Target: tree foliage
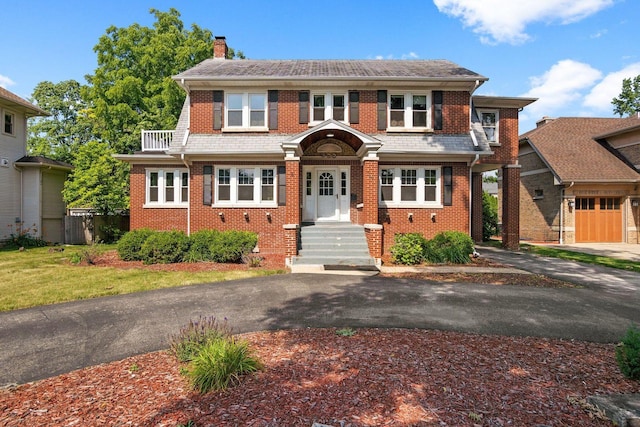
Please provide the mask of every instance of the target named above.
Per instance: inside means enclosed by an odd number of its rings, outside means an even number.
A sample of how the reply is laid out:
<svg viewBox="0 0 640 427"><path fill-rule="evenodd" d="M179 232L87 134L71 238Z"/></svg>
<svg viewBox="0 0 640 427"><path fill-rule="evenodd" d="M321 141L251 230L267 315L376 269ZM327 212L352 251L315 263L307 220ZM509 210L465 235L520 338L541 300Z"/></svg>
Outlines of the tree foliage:
<svg viewBox="0 0 640 427"><path fill-rule="evenodd" d="M40 155L69 163L73 163L74 153L78 147L91 139L91 125L85 118L87 103L81 95L81 84L74 80L67 80L56 83L45 81L38 83L32 94L31 101L52 115L45 117L30 118L28 140L28 152L32 155Z"/></svg>
<svg viewBox="0 0 640 427"><path fill-rule="evenodd" d="M89 83L85 96L92 102L92 112L96 133L118 153L130 153L139 148L141 129L170 129L175 128L186 94L172 79L173 76L212 56L213 37L211 31L203 29L194 24L190 30L185 29L179 12L173 8L166 12L150 9L156 20L152 27L146 27L135 24L122 28L110 26L95 47L98 65L93 75L86 76Z"/></svg>
<svg viewBox="0 0 640 427"><path fill-rule="evenodd" d="M128 167L110 157L114 153L128 154L140 149L140 134L143 129L174 129L186 95L171 77L192 67L213 55L213 37L211 31L193 25L186 30L177 10L172 8L166 12L150 9L156 20L150 28L135 23L127 27L109 27L93 49L97 55L97 67L92 75L85 76L88 83L85 87L72 79L58 83L40 82L32 95L34 102L53 116L35 119L32 123L28 143L31 154L37 154L72 163L75 169L64 189L64 200L72 207L91 207L103 213L128 208ZM229 58L245 58L242 53L229 49Z"/></svg>
<svg viewBox="0 0 640 427"><path fill-rule="evenodd" d="M483 240L488 241L498 233L498 199L494 197L484 190L482 196L483 218Z"/></svg>
<svg viewBox="0 0 640 427"><path fill-rule="evenodd" d="M63 198L69 207L79 207L92 208L101 214L111 214L129 207L128 186L128 166L113 157L114 152L105 142L91 141L79 147L74 159L75 167L64 185L63 192Z"/></svg>
<svg viewBox="0 0 640 427"><path fill-rule="evenodd" d="M640 112L640 74L634 78L627 78L623 79L622 90L617 98L613 98L612 103L614 106L614 114L618 114L621 118L624 115L631 116Z"/></svg>

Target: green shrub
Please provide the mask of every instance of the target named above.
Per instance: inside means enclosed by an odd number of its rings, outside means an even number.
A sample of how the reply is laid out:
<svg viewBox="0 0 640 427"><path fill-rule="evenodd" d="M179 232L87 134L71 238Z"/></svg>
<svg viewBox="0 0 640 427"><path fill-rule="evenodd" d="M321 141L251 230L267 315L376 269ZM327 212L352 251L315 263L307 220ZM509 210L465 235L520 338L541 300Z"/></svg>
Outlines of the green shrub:
<svg viewBox="0 0 640 427"><path fill-rule="evenodd" d="M170 349L179 361L184 362L191 361L205 344L212 342L220 338L229 338L232 334L232 330L228 325L226 319L221 323L214 317L201 317L196 321L191 320L187 325L180 329L179 334L170 337Z"/></svg>
<svg viewBox="0 0 640 427"><path fill-rule="evenodd" d="M6 245L9 247L22 248L39 247L43 247L47 245L46 241L40 237L36 237L37 231L35 224L31 227L25 227L23 223L17 223L15 226L15 231L10 232L10 238ZM9 229L13 230L13 225L9 225Z"/></svg>
<svg viewBox="0 0 640 427"><path fill-rule="evenodd" d="M166 231L164 232L157 232L150 235L145 241L141 248L140 253L142 260L145 264L154 264L158 263L163 264L182 262L189 249L189 238L183 231Z"/></svg>
<svg viewBox="0 0 640 427"><path fill-rule="evenodd" d="M256 232L229 230L217 234L209 246L209 250L211 257L211 261L223 263L237 263L242 261L243 255L250 253L257 244L258 238Z"/></svg>
<svg viewBox="0 0 640 427"><path fill-rule="evenodd" d="M482 198L483 216L483 240L488 241L498 233L498 199L486 192L483 192Z"/></svg>
<svg viewBox="0 0 640 427"><path fill-rule="evenodd" d="M424 261L425 247L427 243L426 239L419 233L407 233L405 234L396 234L394 237L394 244L390 249L392 256L392 261L397 264L412 265L418 264Z"/></svg>
<svg viewBox="0 0 640 427"><path fill-rule="evenodd" d="M141 249L146 240L152 235L157 232L147 228L143 228L130 231L124 234L117 244L117 251L121 259L127 261L138 261L142 260Z"/></svg>
<svg viewBox="0 0 640 427"><path fill-rule="evenodd" d="M222 337L204 345L190 363L190 367L187 374L193 387L201 393L207 393L214 390L224 390L229 386L238 383L241 375L258 371L263 368L261 361L253 355L248 343L237 340L232 337Z"/></svg>
<svg viewBox="0 0 640 427"><path fill-rule="evenodd" d="M431 263L450 263L461 264L468 263L470 259L469 255L473 253L474 249L474 244L470 236L465 233L454 231L445 231L437 234L433 239L429 240L426 246L425 256L427 261Z"/></svg>
<svg viewBox="0 0 640 427"><path fill-rule="evenodd" d="M212 261L210 246L217 241L221 232L217 230L202 230L192 234L190 237L190 242L191 242L189 251L185 258L187 262Z"/></svg>
<svg viewBox="0 0 640 427"><path fill-rule="evenodd" d="M616 348L615 356L619 367L624 376L630 379L636 380L640 380L640 330L635 325L631 325L628 329L620 344Z"/></svg>

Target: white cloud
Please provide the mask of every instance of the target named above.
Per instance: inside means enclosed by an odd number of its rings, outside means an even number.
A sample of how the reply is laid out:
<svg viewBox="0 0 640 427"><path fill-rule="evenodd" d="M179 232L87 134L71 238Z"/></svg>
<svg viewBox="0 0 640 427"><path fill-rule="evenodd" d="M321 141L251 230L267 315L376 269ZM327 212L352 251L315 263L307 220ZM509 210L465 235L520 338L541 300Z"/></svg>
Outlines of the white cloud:
<svg viewBox="0 0 640 427"><path fill-rule="evenodd" d="M410 53L400 55L400 59L406 60L404 59L418 59L419 55L414 52L408 52ZM377 55L373 58L375 59L380 60L390 60L395 59L394 54L390 54L386 56L381 55Z"/></svg>
<svg viewBox="0 0 640 427"><path fill-rule="evenodd" d="M573 105L580 105L585 92L591 89L602 76L601 72L587 64L567 59L558 62L542 75L530 78L531 89L521 96L539 98L536 102L527 107L522 114L524 118L533 118L538 119L544 116L554 116Z"/></svg>
<svg viewBox="0 0 640 427"><path fill-rule="evenodd" d="M0 87L5 88L5 89L9 86L13 85L16 83L9 78L9 77L2 75L0 75Z"/></svg>
<svg viewBox="0 0 640 427"><path fill-rule="evenodd" d="M592 15L613 4L614 0L538 0L532 1L496 0L433 0L439 11L462 20L464 26L469 27L480 36L481 41L488 44L497 43L521 44L529 40L530 36L525 32L527 25L536 22L568 24Z"/></svg>
<svg viewBox="0 0 640 427"><path fill-rule="evenodd" d="M621 70L610 73L603 78L599 83L595 85L585 97L583 101L583 106L600 113L612 113L613 109L611 102L613 98L618 96L622 89L622 81L626 78L633 78L640 75L640 61L627 66Z"/></svg>

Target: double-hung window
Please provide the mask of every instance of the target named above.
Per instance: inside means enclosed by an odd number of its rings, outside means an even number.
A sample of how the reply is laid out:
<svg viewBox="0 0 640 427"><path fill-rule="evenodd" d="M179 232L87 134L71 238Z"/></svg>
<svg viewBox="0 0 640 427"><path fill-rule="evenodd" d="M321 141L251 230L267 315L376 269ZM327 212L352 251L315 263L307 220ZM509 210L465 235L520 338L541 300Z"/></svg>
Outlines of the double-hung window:
<svg viewBox="0 0 640 427"><path fill-rule="evenodd" d="M311 122L321 122L328 119L332 119L345 122L347 121L346 114L346 94L342 93L314 93L312 96L312 101L313 105Z"/></svg>
<svg viewBox="0 0 640 427"><path fill-rule="evenodd" d="M3 133L10 135L15 135L15 116L12 112L4 111L2 115L3 120L2 123L2 129Z"/></svg>
<svg viewBox="0 0 640 427"><path fill-rule="evenodd" d="M428 91L427 93L391 93L389 96L389 130L428 130L431 126L430 110L429 106L431 102L431 95Z"/></svg>
<svg viewBox="0 0 640 427"><path fill-rule="evenodd" d="M242 206L261 205L276 206L276 168L272 166L242 167L237 167L225 166L216 168L215 193L215 204L222 205L238 205Z"/></svg>
<svg viewBox="0 0 640 427"><path fill-rule="evenodd" d="M478 109L477 111L483 128L488 141L491 143L499 143L499 111L497 110Z"/></svg>
<svg viewBox="0 0 640 427"><path fill-rule="evenodd" d="M382 206L412 206L437 207L441 206L441 166L426 166L422 167L408 166L385 166L380 169L380 201Z"/></svg>
<svg viewBox="0 0 640 427"><path fill-rule="evenodd" d="M146 172L146 191L145 206L148 207L156 206L161 207L183 207L188 204L189 190L189 172L185 169L148 169Z"/></svg>
<svg viewBox="0 0 640 427"><path fill-rule="evenodd" d="M227 93L225 107L225 130L266 130L267 98L266 93Z"/></svg>

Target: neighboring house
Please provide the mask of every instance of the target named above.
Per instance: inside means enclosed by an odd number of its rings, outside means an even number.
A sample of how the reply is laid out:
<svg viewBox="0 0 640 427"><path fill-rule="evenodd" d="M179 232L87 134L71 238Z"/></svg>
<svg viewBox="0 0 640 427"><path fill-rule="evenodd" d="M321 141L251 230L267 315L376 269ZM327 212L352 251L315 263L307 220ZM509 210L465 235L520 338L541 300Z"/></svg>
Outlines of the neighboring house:
<svg viewBox="0 0 640 427"><path fill-rule="evenodd" d="M396 233L419 232L429 239L442 230L458 230L482 239L482 172L503 168L507 183L503 194L509 206L504 215L504 243L511 248L518 245L519 167L517 163L518 111L535 100L471 95L487 78L445 60L225 60L227 49L225 37L216 37L213 57L173 78L188 94L175 131L143 131L141 152L116 157L131 164L131 228L176 229L190 233L203 229L249 229L259 233L259 250L264 253L280 253L297 262L311 262L305 234L308 225L351 223L368 245L368 254L377 259L388 257ZM350 235L344 234L334 248L346 245Z"/></svg>
<svg viewBox="0 0 640 427"><path fill-rule="evenodd" d="M638 232L640 228L640 173L640 119L636 117L626 118L563 118L551 119L546 117L538 122L538 127L520 136L519 162L522 166L521 175L520 210L521 238L541 242L579 243L584 242L617 242L640 243Z"/></svg>
<svg viewBox="0 0 640 427"><path fill-rule="evenodd" d="M2 201L0 205L0 241L9 239L11 234L27 231L35 237L40 237L49 242L64 242L64 224L65 206L61 192L63 184L72 166L68 164L41 157L26 156L27 118L35 116L46 116L48 113L5 89L0 87L0 112L1 116L0 149L0 189Z"/></svg>

